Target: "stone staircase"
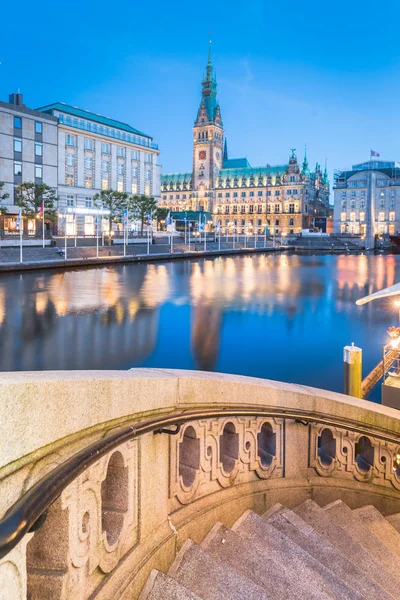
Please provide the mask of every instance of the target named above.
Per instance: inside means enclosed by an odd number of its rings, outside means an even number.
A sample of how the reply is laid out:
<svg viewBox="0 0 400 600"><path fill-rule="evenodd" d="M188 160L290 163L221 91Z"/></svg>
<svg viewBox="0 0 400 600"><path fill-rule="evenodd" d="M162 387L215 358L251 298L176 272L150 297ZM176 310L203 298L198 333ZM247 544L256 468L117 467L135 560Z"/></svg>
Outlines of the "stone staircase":
<svg viewBox="0 0 400 600"><path fill-rule="evenodd" d="M378 600L400 599L400 513L385 518L373 505L353 510L340 500L321 508L311 499L290 510L277 503L261 517L249 510L230 529L218 522L199 545L187 539L167 574L153 570L140 596L140 600L197 600L280 600L292 598L299 600Z"/></svg>

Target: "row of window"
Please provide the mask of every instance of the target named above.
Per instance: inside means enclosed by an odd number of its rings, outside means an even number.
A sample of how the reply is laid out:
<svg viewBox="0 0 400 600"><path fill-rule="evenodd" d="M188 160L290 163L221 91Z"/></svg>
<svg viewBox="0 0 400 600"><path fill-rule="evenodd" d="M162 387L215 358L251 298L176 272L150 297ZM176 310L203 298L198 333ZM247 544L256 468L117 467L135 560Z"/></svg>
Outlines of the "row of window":
<svg viewBox="0 0 400 600"><path fill-rule="evenodd" d="M230 205L221 206L217 206L217 213L221 213L230 214L232 207L232 214L242 213L243 214L247 212L250 214L263 212L263 205L254 205L250 204L252 205L248 205L248 211L246 209L247 205L240 205L240 211L237 205L230 206ZM283 207L279 204L272 205L267 203L266 208L266 213L276 212L274 213L284 212ZM285 205L285 212L292 213L298 212L299 208L298 204L291 203Z"/></svg>
<svg viewBox="0 0 400 600"><path fill-rule="evenodd" d="M22 129L22 119L23 118L14 116L14 129ZM43 125L41 122L35 121L34 127L35 133L42 134L43 130Z"/></svg>
<svg viewBox="0 0 400 600"><path fill-rule="evenodd" d="M109 127L71 117L60 114L58 116L59 122L64 124L94 133L140 145L152 148L157 149L157 145L153 143L148 139L134 134L126 133L117 129L109 128Z"/></svg>
<svg viewBox="0 0 400 600"><path fill-rule="evenodd" d="M39 142L35 142L34 145L34 152L35 156L43 156L43 144ZM14 138L14 152L17 152L22 153L22 138Z"/></svg>
<svg viewBox="0 0 400 600"><path fill-rule="evenodd" d="M18 161L14 161L14 176L18 177L22 177L22 163ZM43 169L42 165L35 165L34 167L35 179L42 179L43 177Z"/></svg>
<svg viewBox="0 0 400 600"><path fill-rule="evenodd" d="M77 147L77 136L68 134L66 136L66 146ZM90 151L94 151L94 140L89 138L84 138L84 149ZM102 154L111 154L111 143L101 142L101 150ZM126 158L126 148L121 146L117 146L117 156L121 158ZM154 155L150 153L144 153L144 160L146 163L153 164ZM132 160L140 160L140 151L132 150L131 155Z"/></svg>
<svg viewBox="0 0 400 600"><path fill-rule="evenodd" d="M279 197L281 194L280 190L275 190L273 195L271 189L266 191L266 196L270 197L272 195ZM298 190L296 189L289 189L291 190L286 190L286 195L298 195ZM263 192L258 190L257 194L258 198L263 196ZM226 198L230 198L231 196L230 192L225 192L225 196ZM250 191L249 194L250 197L254 197L255 193L254 191ZM217 195L218 199L223 197L223 193L219 192ZM247 193L245 192L241 192L241 197L247 197ZM233 197L239 197L238 192L233 192Z"/></svg>
<svg viewBox="0 0 400 600"><path fill-rule="evenodd" d="M379 205L380 209L385 209L386 205L386 199L384 198L380 198L379 201ZM395 207L395 198L390 198L389 208L394 209ZM364 210L366 205L365 199L361 199L360 202L360 206L359 204L360 209ZM355 210L356 206L356 201L357 200L353 199L350 202L350 208ZM347 200L342 200L341 205L343 211L347 208Z"/></svg>
<svg viewBox="0 0 400 600"><path fill-rule="evenodd" d="M357 221L355 212L351 212L349 216L349 219L347 219L347 213L342 211L341 216L341 221L343 222L349 220L353 222ZM386 212L382 211L378 213L378 221L382 222L387 220L385 217L385 213ZM390 211L389 214L389 221L393 222L393 221L397 220L395 218L395 211ZM359 213L359 219L357 219L361 222L365 222L365 212L361 211Z"/></svg>
<svg viewBox="0 0 400 600"><path fill-rule="evenodd" d="M241 226L245 227L246 226L254 226L252 225L262 226L263 224L262 219L257 219L257 222L253 222L253 219L247 219L249 220L243 219L239 220L235 219L231 222L228 218L224 221L218 218L217 223L220 226L226 226L233 225L234 227ZM266 219L266 225L269 226L273 224L276 226L280 226L280 219L272 219L273 223L272 224L270 219ZM289 227L293 227L295 223L293 218L289 218Z"/></svg>
<svg viewBox="0 0 400 600"><path fill-rule="evenodd" d="M391 189L387 191L389 192L391 198L395 198L396 196L396 191L395 189ZM351 198L355 198L358 197L358 193L355 191L351 191L350 196ZM360 190L359 194L361 198L365 197L366 193L365 190ZM347 199L348 195L346 192L342 192L341 197L342 195L342 200L343 200ZM380 191L379 193L379 197L384 198L385 196L385 191Z"/></svg>
<svg viewBox="0 0 400 600"><path fill-rule="evenodd" d="M93 189L95 186L94 178L90 175L85 175L84 182L84 186L89 189ZM65 179L65 183L67 186L74 187L76 186L75 178L73 174L67 172ZM117 180L116 190L120 192L129 192L127 188L125 180ZM101 189L106 190L111 188L111 182L109 178L103 177L101 181ZM130 193L135 194L139 193L139 188L138 183L134 182L131 184ZM144 194L150 197L151 193L151 185L147 183L144 187Z"/></svg>

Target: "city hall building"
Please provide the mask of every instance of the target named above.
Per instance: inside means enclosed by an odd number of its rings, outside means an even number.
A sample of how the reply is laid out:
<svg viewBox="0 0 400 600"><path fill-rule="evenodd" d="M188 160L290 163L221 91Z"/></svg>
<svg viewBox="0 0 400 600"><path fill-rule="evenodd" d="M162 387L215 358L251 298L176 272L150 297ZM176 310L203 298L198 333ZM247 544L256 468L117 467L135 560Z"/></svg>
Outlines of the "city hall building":
<svg viewBox="0 0 400 600"><path fill-rule="evenodd" d="M193 164L191 172L161 175L161 205L183 215L187 211L203 211L211 213L215 225L220 225L222 232L264 231L265 226L274 233L297 233L306 228L314 227L325 230L329 209L329 183L326 167L323 173L318 162L314 170L310 170L306 155L299 165L294 148L287 164L270 166L252 167L246 158L229 158L220 108L217 99L217 85L212 62L210 45L205 77L202 82L202 97L193 129Z"/></svg>

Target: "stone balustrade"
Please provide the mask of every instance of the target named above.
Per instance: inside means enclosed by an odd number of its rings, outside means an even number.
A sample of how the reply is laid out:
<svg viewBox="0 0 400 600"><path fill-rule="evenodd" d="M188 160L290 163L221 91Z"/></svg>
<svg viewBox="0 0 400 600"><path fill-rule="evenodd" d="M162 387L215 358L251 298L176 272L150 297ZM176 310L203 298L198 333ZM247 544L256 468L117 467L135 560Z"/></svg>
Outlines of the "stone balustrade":
<svg viewBox="0 0 400 600"><path fill-rule="evenodd" d="M50 508L44 526L24 538L0 563L0 600L31 600L136 598L152 568L166 570L188 537L199 542L217 520L229 526L249 507L260 514L278 501L290 507L310 497L322 505L340 498L352 508L372 503L384 514L400 513L400 414L395 410L346 396L312 388L244 377L185 371L138 369L126 372L57 372L0 374L0 439L0 508L2 515L32 485L83 447L125 426L189 411L203 414L182 424L176 435L147 433L124 443L98 460L72 482Z"/></svg>

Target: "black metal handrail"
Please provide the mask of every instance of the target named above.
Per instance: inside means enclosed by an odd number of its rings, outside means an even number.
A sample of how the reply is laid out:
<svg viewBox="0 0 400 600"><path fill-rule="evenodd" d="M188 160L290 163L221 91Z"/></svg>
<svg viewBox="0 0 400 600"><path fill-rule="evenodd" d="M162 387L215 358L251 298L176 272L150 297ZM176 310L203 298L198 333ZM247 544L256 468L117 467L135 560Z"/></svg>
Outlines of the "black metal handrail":
<svg viewBox="0 0 400 600"><path fill-rule="evenodd" d="M311 422L316 422L330 426L345 428L350 431L367 435L372 435L376 438L396 444L400 443L399 437L384 429L376 427L372 428L364 425L355 425L350 419L331 417L318 413L295 409L289 410L265 408L258 406L236 409L220 406L218 410L177 411L158 418L122 428L82 449L46 475L29 489L9 508L0 522L0 559L7 555L29 531L34 531L44 522L47 511L58 498L66 487L90 466L111 451L127 441L150 432L165 433L166 428L176 426L176 430L168 433L177 433L181 425L194 420L221 417L270 417L292 419L306 425Z"/></svg>

